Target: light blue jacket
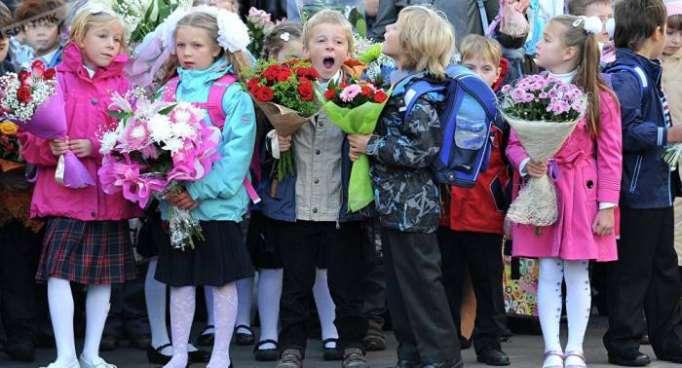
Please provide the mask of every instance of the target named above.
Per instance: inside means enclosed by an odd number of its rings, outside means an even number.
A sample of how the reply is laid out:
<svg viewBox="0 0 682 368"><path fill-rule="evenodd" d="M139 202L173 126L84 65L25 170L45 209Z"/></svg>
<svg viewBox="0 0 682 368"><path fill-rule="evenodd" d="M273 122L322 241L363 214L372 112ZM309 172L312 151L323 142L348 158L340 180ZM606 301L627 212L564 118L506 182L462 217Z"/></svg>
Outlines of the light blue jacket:
<svg viewBox="0 0 682 368"><path fill-rule="evenodd" d="M226 117L219 149L221 158L213 164L212 170L200 181L189 183L186 187L189 194L199 205L192 212L195 218L201 221L233 221L240 222L247 211L249 198L243 184L244 179L248 174L256 136L256 124L254 108L251 98L238 83L233 83L226 91L223 97L222 104ZM232 71L232 66L220 59L206 70L186 70L178 67L179 82L176 94L177 101L206 103L211 85L225 74ZM167 217L168 203L161 200L161 211L163 218Z"/></svg>

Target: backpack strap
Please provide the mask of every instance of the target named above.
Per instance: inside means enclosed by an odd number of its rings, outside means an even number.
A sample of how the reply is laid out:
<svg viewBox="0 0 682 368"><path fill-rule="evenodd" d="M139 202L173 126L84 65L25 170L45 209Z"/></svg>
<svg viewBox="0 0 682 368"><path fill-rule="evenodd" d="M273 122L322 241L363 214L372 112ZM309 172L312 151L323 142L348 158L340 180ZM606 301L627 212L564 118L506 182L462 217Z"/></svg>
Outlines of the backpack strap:
<svg viewBox="0 0 682 368"><path fill-rule="evenodd" d="M222 106L223 97L228 87L237 81L237 77L231 74L225 74L214 82L210 88L206 104L203 106L207 111L212 124L222 130L225 122L226 116Z"/></svg>
<svg viewBox="0 0 682 368"><path fill-rule="evenodd" d="M490 24L487 14L485 4L487 0L476 0L477 8L478 6L482 27L485 33Z"/></svg>
<svg viewBox="0 0 682 368"><path fill-rule="evenodd" d="M638 86L640 91L640 98L644 98L646 91L648 90L649 84L646 74L639 65L635 67L619 64L608 67L605 72L609 74L615 74L623 72L628 73L633 76L636 81L638 82Z"/></svg>

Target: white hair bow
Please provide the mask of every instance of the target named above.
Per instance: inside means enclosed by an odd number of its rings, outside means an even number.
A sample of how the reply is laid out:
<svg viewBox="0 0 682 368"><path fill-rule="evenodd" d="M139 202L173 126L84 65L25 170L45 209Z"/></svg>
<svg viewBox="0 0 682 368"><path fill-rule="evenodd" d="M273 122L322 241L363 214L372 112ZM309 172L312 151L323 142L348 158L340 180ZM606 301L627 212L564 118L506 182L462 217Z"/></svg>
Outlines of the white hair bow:
<svg viewBox="0 0 682 368"><path fill-rule="evenodd" d="M603 24L598 17L592 17L580 16L573 24L574 27L578 27L581 26L586 32L590 34L597 35L603 32Z"/></svg>

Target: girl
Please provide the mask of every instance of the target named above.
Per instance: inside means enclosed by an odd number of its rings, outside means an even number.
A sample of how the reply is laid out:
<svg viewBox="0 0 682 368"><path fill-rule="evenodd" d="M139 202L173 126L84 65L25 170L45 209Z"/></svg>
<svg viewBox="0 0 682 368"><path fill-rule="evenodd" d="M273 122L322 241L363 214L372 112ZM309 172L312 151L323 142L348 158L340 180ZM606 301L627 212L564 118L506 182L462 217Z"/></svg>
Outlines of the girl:
<svg viewBox="0 0 682 368"><path fill-rule="evenodd" d="M70 40L63 53L63 62L57 67L59 87L63 90L65 110L68 126L67 138L48 141L29 135L24 137L22 154L26 161L38 167L37 178L30 211L32 217L46 217L47 221L42 254L36 277L40 281L47 281L49 306L57 350L57 358L48 368L80 367L114 368L99 356L99 346L108 311L112 283L122 283L135 277L135 266L131 247L127 219L137 216L134 206L120 195L106 195L97 185L79 189L70 189L60 185L54 179L58 157L69 149L78 156L92 177L96 178L101 158L98 152L99 143L97 137L116 123L106 115L112 92L125 93L130 85L122 72L126 61L123 24L111 11L91 11L86 7L75 17L70 34ZM80 359L76 358L73 327L74 305L70 282L87 285L85 343Z"/></svg>
<svg viewBox="0 0 682 368"><path fill-rule="evenodd" d="M591 293L588 269L589 260L612 261L617 258L614 211L619 201L622 153L620 112L617 100L601 78L599 72L599 50L597 36L602 29L599 19L571 16L560 16L552 19L545 28L543 40L537 44L537 64L548 71L550 75L567 83L575 83L590 97L587 113L553 159L560 173L555 182L559 201L559 218L553 226L542 228L515 224L512 228L513 257L539 258L538 312L545 345L544 367L586 367L583 352L583 341L591 309ZM518 174L524 176L539 177L547 173L548 163L531 161L513 132L507 150L507 155ZM562 280L566 283L566 304L568 320L568 342L564 353L559 342L559 334L562 305Z"/></svg>
<svg viewBox="0 0 682 368"><path fill-rule="evenodd" d="M173 345L173 356L165 368L184 368L188 362L187 344L194 316L196 286L209 286L212 294L216 336L208 368L226 368L230 366L229 347L237 312L237 290L235 281L251 276L253 272L244 244L239 224L246 213L249 200L247 192L242 184L248 173L256 132L255 116L251 99L233 78L222 78L227 74L234 77L246 63L243 51L246 46L242 41L249 40L246 28L235 14L209 7L196 7L181 18L175 27L175 52L178 60L177 77L170 80L163 89L166 99L196 103L210 111L215 108L223 110L224 121L217 121L214 113L210 114L206 122L222 128L221 158L204 179L187 185L184 191L167 195L160 205L162 218L166 217L170 205L192 211L193 216L200 221L205 239L193 250L182 252L171 248L167 233L161 233L167 240L161 244L156 279L171 286L171 329ZM213 106L208 97L212 87L216 83L227 85L219 106ZM231 29L219 29L217 17L230 20L220 25ZM221 33L221 45L216 41ZM234 52L222 49L230 47Z"/></svg>
<svg viewBox="0 0 682 368"><path fill-rule="evenodd" d="M356 160L359 153L366 153L372 162L371 173L375 190L375 203L382 227L382 241L387 278L386 294L396 336L399 343L397 367L414 367L421 366L450 368L462 366L458 336L448 304L443 284L440 263L441 255L436 234L441 211L439 190L430 167L433 160L437 157L442 141L442 134L438 114L442 99L429 95L418 99L409 120L405 120L401 109L404 105L406 85L409 81L422 79L441 80L445 78L445 69L453 53L454 33L452 26L443 15L426 6L409 6L400 11L397 23L387 27L383 49L384 54L395 59L399 70L392 75L393 92L378 122L374 135L349 135L351 160Z"/></svg>

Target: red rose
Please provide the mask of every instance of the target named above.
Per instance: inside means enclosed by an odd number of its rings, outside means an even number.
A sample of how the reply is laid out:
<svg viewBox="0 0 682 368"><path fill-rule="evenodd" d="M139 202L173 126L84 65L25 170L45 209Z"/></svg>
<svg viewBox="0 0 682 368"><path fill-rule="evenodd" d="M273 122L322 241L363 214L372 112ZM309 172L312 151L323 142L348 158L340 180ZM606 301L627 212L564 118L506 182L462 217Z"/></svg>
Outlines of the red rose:
<svg viewBox="0 0 682 368"><path fill-rule="evenodd" d="M261 102L269 102L273 99L274 95L273 90L266 86L265 86L258 88L255 92L255 98Z"/></svg>
<svg viewBox="0 0 682 368"><path fill-rule="evenodd" d="M37 60L33 62L31 66L31 70L33 74L39 77L42 77L44 72L45 72L46 67L44 63L40 60Z"/></svg>
<svg viewBox="0 0 682 368"><path fill-rule="evenodd" d="M281 68L280 69L276 75L276 80L280 82L284 82L285 81L290 77L292 73L290 69L285 67Z"/></svg>
<svg viewBox="0 0 682 368"><path fill-rule="evenodd" d="M275 81L278 73L278 65L271 65L263 72L263 76L266 80L270 82Z"/></svg>
<svg viewBox="0 0 682 368"><path fill-rule="evenodd" d="M348 83L344 82L342 82L339 86L340 89L346 89L344 88L348 87Z"/></svg>
<svg viewBox="0 0 682 368"><path fill-rule="evenodd" d="M17 100L21 103L26 103L30 102L32 98L31 94L31 90L30 87L26 86L21 86L17 91Z"/></svg>
<svg viewBox="0 0 682 368"><path fill-rule="evenodd" d="M362 94L368 97L371 97L373 91L372 88L367 85L364 85L362 88Z"/></svg>
<svg viewBox="0 0 682 368"><path fill-rule="evenodd" d="M326 100L333 100L336 96L336 92L338 92L334 89L327 89L329 90L325 91L324 96Z"/></svg>
<svg viewBox="0 0 682 368"><path fill-rule="evenodd" d="M54 79L54 78L56 74L56 70L53 68L49 68L44 72L43 77L48 80Z"/></svg>
<svg viewBox="0 0 682 368"><path fill-rule="evenodd" d="M377 103L381 103L385 102L388 98L388 95L382 90L378 90L374 96L374 101Z"/></svg>
<svg viewBox="0 0 682 368"><path fill-rule="evenodd" d="M259 88L260 84L260 80L257 78L251 78L247 83L247 87L249 91L253 93L254 92Z"/></svg>
<svg viewBox="0 0 682 368"><path fill-rule="evenodd" d="M316 80L320 78L320 76L318 72L314 67L310 67L309 69L308 67L308 77L313 80Z"/></svg>
<svg viewBox="0 0 682 368"><path fill-rule="evenodd" d="M19 72L18 77L19 81L23 83L26 80L31 76L31 73L25 70L23 70Z"/></svg>
<svg viewBox="0 0 682 368"><path fill-rule="evenodd" d="M304 83L299 84L298 91L304 101L309 101L313 100L314 95L313 92L313 87L312 82L308 81Z"/></svg>

